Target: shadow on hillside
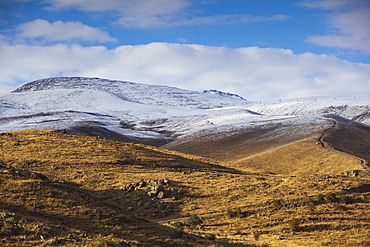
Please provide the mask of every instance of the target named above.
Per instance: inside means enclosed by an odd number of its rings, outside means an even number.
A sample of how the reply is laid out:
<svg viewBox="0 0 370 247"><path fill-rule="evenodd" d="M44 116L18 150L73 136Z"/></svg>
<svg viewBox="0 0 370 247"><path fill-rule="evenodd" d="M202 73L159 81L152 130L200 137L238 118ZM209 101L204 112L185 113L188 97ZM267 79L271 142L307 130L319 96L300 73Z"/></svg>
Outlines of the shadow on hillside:
<svg viewBox="0 0 370 247"><path fill-rule="evenodd" d="M320 231L324 231L332 229L332 224L319 224L321 225L304 226L299 228L299 231L302 232L311 232Z"/></svg>
<svg viewBox="0 0 370 247"><path fill-rule="evenodd" d="M9 212L15 213L20 216L30 218L47 225L48 229L48 233L42 237L46 239L66 236L72 231L77 230L90 236L104 236L113 235L119 238L126 239L138 240L143 243L159 246L175 236L176 232L172 228L156 224L140 217L141 209L145 212L158 212L158 216L161 217L160 213L171 208L176 211L176 203L162 203L160 199L144 198L141 193L137 195L136 201L132 198L122 197L120 203L114 202L115 198L109 200L100 198L94 195L95 191L88 190L65 184L59 182L23 180L28 181L23 184L17 183L13 184L11 190L1 191L3 197L0 200L0 209ZM108 192L112 195L121 193L122 195L124 191L114 190L107 190L102 192L103 194ZM141 205L135 209L131 207L131 203L135 203L136 206L140 201ZM13 176L12 181L22 181L19 176ZM175 246L171 244L167 246Z"/></svg>
<svg viewBox="0 0 370 247"><path fill-rule="evenodd" d="M104 203L116 206L125 211L138 217L141 217L152 220L156 220L171 217L176 218L182 216L178 213L181 211L179 206L181 205L184 198L199 198L202 196L192 195L188 191L196 187L184 185L182 182L164 179L159 180L142 181L135 183L127 184L120 189L112 189L97 191L91 191L91 193Z"/></svg>
<svg viewBox="0 0 370 247"><path fill-rule="evenodd" d="M47 239L55 237L67 236L71 232L78 231L93 236L106 235L113 235L119 238L140 240L151 244L155 243L159 246L169 239L173 239L176 234L174 229L151 222L147 219L161 218L177 212L179 203L176 199L186 193L178 190L185 187L175 182L164 179L155 181L144 189L137 189L130 187L126 190L112 189L97 191L81 188L78 184L66 182L62 180L52 180L40 173L34 173L23 169L19 169L0 163L0 180L2 184L0 191L2 195L0 202L0 210L17 214L18 218L28 218L42 223L38 225L48 229L43 234L43 238ZM31 234L16 224L7 230L7 234L16 235L20 232ZM172 201L162 201L170 196L174 197ZM157 190L152 194L154 186ZM159 192L163 192L162 198ZM3 213L0 217L3 221ZM3 232L0 231L0 237Z"/></svg>
<svg viewBox="0 0 370 247"><path fill-rule="evenodd" d="M58 226L59 229L78 229L91 234L97 234L109 231L117 236L122 235L123 232L112 226L122 226L127 227L131 222L133 227L129 227L133 230L138 223L146 223L147 221L143 219L134 219L126 215L113 207L106 207L106 209L101 208L101 206L97 207L93 203L87 207L86 212L90 210L96 212L95 214L83 213L78 213L77 207L82 205L87 206L85 200L77 201L73 203L75 206L68 207L68 209L61 209L57 211L54 211L41 203L36 206L29 205L26 197L23 205L18 205L0 200L0 208L23 216L29 217L48 224L51 226ZM109 218L109 216L120 220L115 222L110 224L105 224L104 220Z"/></svg>
<svg viewBox="0 0 370 247"><path fill-rule="evenodd" d="M81 126L76 126L68 128L68 132L75 134L81 135L98 137L105 138L111 140L130 143L150 145L151 146L159 147L169 143L174 140L168 135L163 135L162 138L143 138L131 136L126 136L116 132L107 129L101 126L97 126L87 125L81 122Z"/></svg>
<svg viewBox="0 0 370 247"><path fill-rule="evenodd" d="M235 174L242 175L248 174L240 170L219 165L196 160L188 160L174 155L174 159L180 159L180 161L176 160L175 162L168 161L164 162L158 162L154 161L149 164L147 164L133 160L118 161L117 163L112 163L109 165L117 165L129 168L124 171L130 173L130 169L133 165L137 169L141 169L146 170L150 169L155 170L162 170L180 173L187 174L197 172L215 172ZM136 174L136 171L131 172Z"/></svg>
<svg viewBox="0 0 370 247"><path fill-rule="evenodd" d="M356 187L348 189L347 192L352 193L365 193L370 192L370 184L366 184Z"/></svg>

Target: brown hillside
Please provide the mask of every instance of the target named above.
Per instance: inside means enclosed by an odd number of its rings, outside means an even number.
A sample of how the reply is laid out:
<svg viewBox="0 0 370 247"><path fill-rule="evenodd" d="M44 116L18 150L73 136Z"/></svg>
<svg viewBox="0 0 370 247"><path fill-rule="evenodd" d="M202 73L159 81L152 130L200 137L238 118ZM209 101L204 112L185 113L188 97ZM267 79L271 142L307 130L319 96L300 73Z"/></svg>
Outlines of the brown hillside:
<svg viewBox="0 0 370 247"><path fill-rule="evenodd" d="M263 169L264 171L282 174L306 176L312 174L338 174L350 170L363 169L360 160L340 152L335 152L329 149L325 149L320 145L318 143L316 139L304 139L306 140L297 141L284 146L254 155L234 162L243 167L252 167L258 169Z"/></svg>
<svg viewBox="0 0 370 247"><path fill-rule="evenodd" d="M167 150L142 145L128 144L91 137L73 135L60 131L35 130L4 133L0 135L0 191L2 195L0 202L0 246L44 246L48 245L65 246L173 246L232 246L225 243L232 243L243 246L368 246L370 242L370 174L368 170L354 170L350 168L341 174L313 174L298 173L294 178L290 175L253 172L242 164L228 164ZM285 146L290 150L310 151L321 148L309 139ZM196 217L186 218L197 214L202 220L197 222Z"/></svg>
<svg viewBox="0 0 370 247"><path fill-rule="evenodd" d="M1 165L0 170L1 179L0 224L0 246L44 246L48 245L57 246L78 246L82 244L86 246L160 246L164 244L170 246L178 246L178 241L173 237L175 233L171 228L159 226L144 219L136 217L122 209L93 195L93 192L61 181L49 180L43 175L32 173L26 170L21 170ZM184 238L183 242L196 246L203 243L190 238Z"/></svg>
<svg viewBox="0 0 370 247"><path fill-rule="evenodd" d="M337 123L334 128L327 132L327 133L322 140L330 145L333 148L340 151L359 157L370 163L370 126L359 123L352 121L349 122L344 119L337 117L336 121Z"/></svg>
<svg viewBox="0 0 370 247"><path fill-rule="evenodd" d="M19 131L1 134L0 144L2 149L0 159L10 165L13 165L18 168L31 168L35 171L43 172L47 169L49 175L54 175L58 177L64 176L73 170L80 169L88 169L92 171L104 169L117 169L124 170L125 168L132 169L164 169L176 171L178 169L184 170L189 170L193 169L200 170L204 169L208 170L231 171L233 170L220 166L217 162L204 158L188 155L173 151L137 144L116 142L109 140L85 136L75 135L60 131L29 130L31 131Z"/></svg>
<svg viewBox="0 0 370 247"><path fill-rule="evenodd" d="M328 119L323 119L320 121L308 121L297 123L289 119L282 121L273 121L267 122L263 125L252 126L247 126L244 128L230 131L226 130L221 133L203 132L197 133L187 136L163 146L165 148L178 151L228 162L234 162L252 155L260 153L293 142L311 137L318 138L325 130L333 125L332 121Z"/></svg>
<svg viewBox="0 0 370 247"><path fill-rule="evenodd" d="M0 178L2 198L0 202L1 219L0 230L0 246L41 245L50 243L74 246L79 242L92 246L102 246L129 243L148 246L176 246L187 243L194 246L207 245L203 240L198 240L191 236L178 239L176 231L171 228L160 226L147 220L163 217L161 206L166 207L166 214L175 213L178 204L162 202L158 199L144 196L144 190L135 195L128 195L125 186L130 183L153 179L163 179L167 171L177 173L199 171L236 172L232 169L222 167L216 162L202 158L142 145L120 143L98 138L74 135L61 131L30 130L0 134ZM138 195L142 205L138 206L136 202ZM172 188L177 188L175 183Z"/></svg>

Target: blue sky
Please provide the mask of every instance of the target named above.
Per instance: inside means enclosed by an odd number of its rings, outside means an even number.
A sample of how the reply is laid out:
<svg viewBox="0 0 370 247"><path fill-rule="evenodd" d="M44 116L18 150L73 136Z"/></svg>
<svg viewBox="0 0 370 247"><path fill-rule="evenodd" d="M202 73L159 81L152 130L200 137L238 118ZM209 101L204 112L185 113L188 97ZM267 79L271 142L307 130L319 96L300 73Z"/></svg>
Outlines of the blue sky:
<svg viewBox="0 0 370 247"><path fill-rule="evenodd" d="M370 95L370 0L365 0L257 0L104 0L0 0L0 92L8 92L23 83L46 77L61 76L91 76L154 84L162 84L195 90L217 89L239 94L250 100L260 100L314 96L350 97L350 96Z"/></svg>

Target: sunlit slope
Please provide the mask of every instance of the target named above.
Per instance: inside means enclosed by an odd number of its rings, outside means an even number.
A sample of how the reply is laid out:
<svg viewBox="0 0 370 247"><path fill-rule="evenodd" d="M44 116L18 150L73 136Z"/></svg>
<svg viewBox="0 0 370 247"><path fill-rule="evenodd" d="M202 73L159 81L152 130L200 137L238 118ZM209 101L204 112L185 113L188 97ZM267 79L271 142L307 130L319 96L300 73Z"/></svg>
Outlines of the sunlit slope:
<svg viewBox="0 0 370 247"><path fill-rule="evenodd" d="M360 160L342 153L333 151L333 150L323 148L318 144L316 139L306 139L300 141L294 142L287 145L264 152L236 161L236 163L242 166L261 169L267 172L272 172L281 174L307 176L313 174L338 174L350 170L363 169Z"/></svg>
<svg viewBox="0 0 370 247"><path fill-rule="evenodd" d="M63 131L31 130L26 131L18 131L1 134L0 139L1 150L0 159L8 164L18 167L25 167L37 170L49 169L53 173L60 175L64 170L79 168L94 169L106 167L120 167L120 169L129 169L134 168L151 169L158 168L171 170L182 169L195 169L199 170L203 169L218 170L224 171L229 169L220 166L214 161L199 157L184 154L174 151L166 150L139 144L124 143L92 137L70 134Z"/></svg>

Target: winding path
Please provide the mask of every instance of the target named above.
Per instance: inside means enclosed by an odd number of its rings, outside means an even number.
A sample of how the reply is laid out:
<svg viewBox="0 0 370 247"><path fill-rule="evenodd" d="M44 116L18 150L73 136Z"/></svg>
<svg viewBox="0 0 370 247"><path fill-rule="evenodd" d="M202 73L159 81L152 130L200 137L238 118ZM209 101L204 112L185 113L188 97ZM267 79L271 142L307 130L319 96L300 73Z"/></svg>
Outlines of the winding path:
<svg viewBox="0 0 370 247"><path fill-rule="evenodd" d="M329 128L324 131L320 136L318 139L318 143L324 148L329 149L325 144L325 142L323 140L324 136L330 131L331 131L336 127L337 123L334 119L333 121L333 125Z"/></svg>
<svg viewBox="0 0 370 247"><path fill-rule="evenodd" d="M360 165L365 169L368 169L369 162L368 161L364 159L346 152L345 152L335 149L332 147L327 143L325 143L323 139L324 139L325 135L326 135L336 127L337 123L337 121L333 120L333 125L322 133L318 139L318 144L319 144L324 148L328 150L340 153L345 155L356 159L360 161Z"/></svg>

